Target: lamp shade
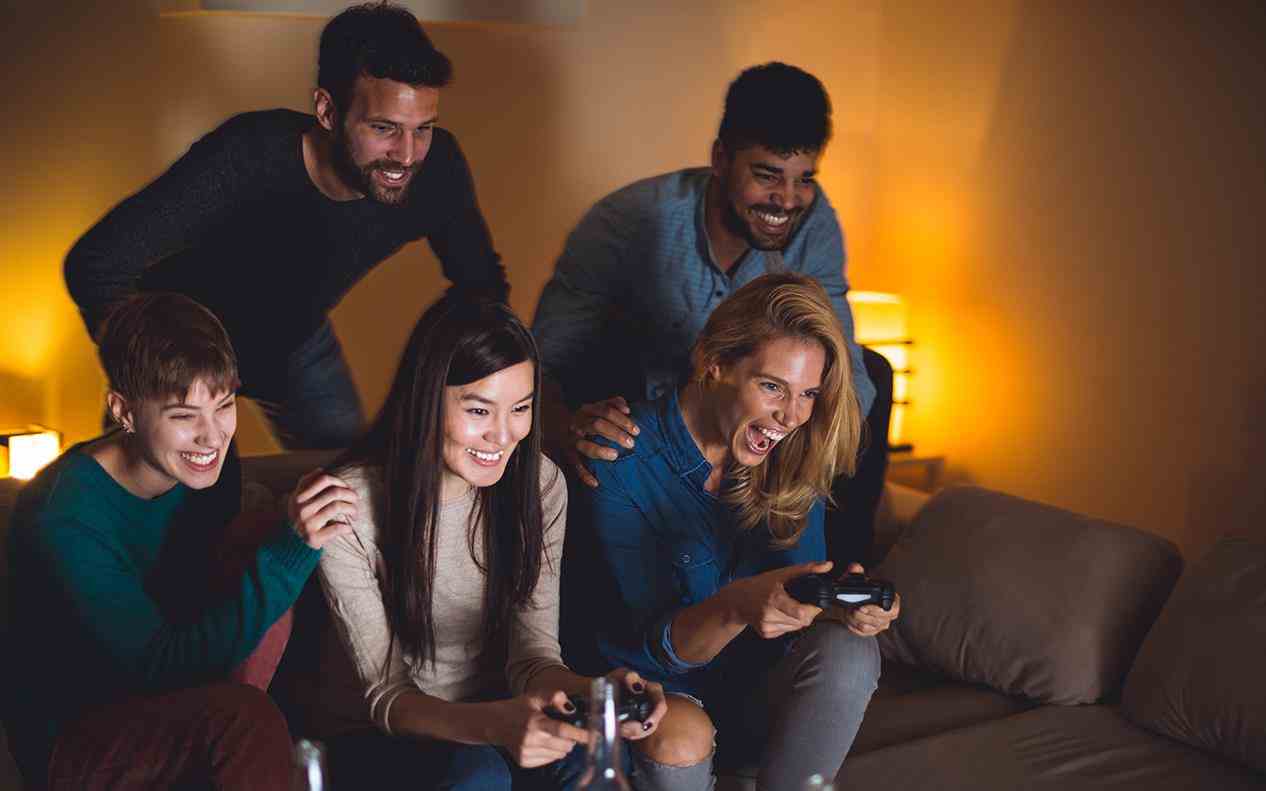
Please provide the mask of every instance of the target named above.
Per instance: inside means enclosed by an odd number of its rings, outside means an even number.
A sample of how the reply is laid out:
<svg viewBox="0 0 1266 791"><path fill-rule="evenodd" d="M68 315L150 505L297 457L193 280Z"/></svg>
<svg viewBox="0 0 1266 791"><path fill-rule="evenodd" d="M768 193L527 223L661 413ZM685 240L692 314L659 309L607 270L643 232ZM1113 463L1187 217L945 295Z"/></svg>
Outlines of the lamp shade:
<svg viewBox="0 0 1266 791"><path fill-rule="evenodd" d="M0 476L26 480L34 477L38 471L58 456L60 452L60 433L35 424L20 428L0 430Z"/></svg>
<svg viewBox="0 0 1266 791"><path fill-rule="evenodd" d="M889 447L893 450L908 450L912 445L906 433L906 412L910 404L910 380L912 373L910 354L913 343L909 336L907 305L898 294L870 291L849 291L847 297L854 319L856 340L860 344L877 352L887 359L893 369L893 405L889 428Z"/></svg>

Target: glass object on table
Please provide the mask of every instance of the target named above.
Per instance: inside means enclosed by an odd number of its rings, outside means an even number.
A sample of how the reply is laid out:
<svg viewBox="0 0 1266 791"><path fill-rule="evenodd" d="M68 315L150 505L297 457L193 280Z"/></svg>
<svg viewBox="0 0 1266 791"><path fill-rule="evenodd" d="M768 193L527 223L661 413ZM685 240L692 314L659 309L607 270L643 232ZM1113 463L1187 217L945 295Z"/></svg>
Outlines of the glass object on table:
<svg viewBox="0 0 1266 791"><path fill-rule="evenodd" d="M300 739L296 744L294 750L294 759L296 768L295 779L295 791L329 791L328 778L328 773L326 769L325 748L323 742L304 739Z"/></svg>
<svg viewBox="0 0 1266 791"><path fill-rule="evenodd" d="M621 767L620 741L615 701L615 685L607 678L597 678L592 681L589 699L590 710L588 722L590 731L586 767L576 788L586 791L629 791L630 785Z"/></svg>

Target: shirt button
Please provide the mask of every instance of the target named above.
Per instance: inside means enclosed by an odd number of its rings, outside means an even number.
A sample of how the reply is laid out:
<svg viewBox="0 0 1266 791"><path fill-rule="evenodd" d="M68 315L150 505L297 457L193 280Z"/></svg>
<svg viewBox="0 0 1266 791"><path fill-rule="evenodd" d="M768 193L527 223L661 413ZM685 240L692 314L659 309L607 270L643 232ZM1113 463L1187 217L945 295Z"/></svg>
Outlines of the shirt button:
<svg viewBox="0 0 1266 791"><path fill-rule="evenodd" d="M683 554L679 556L679 561L684 564L685 563L689 563L691 559L691 556L687 554Z"/></svg>

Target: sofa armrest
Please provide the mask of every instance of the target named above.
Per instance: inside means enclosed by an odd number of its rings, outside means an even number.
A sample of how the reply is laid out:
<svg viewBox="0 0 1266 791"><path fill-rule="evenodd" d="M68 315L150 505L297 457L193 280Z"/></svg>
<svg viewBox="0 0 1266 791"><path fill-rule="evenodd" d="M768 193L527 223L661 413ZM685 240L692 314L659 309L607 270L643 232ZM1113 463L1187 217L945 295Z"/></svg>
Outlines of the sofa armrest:
<svg viewBox="0 0 1266 791"><path fill-rule="evenodd" d="M886 481L876 515L874 542L871 554L871 566L877 566L881 562L932 495L901 484Z"/></svg>

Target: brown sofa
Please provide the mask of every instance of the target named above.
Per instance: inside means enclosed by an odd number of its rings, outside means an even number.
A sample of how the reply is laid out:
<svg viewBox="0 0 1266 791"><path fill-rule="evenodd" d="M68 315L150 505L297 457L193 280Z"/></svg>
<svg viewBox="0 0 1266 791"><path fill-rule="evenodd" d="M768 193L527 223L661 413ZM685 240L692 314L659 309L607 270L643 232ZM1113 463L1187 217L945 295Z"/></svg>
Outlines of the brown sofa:
<svg viewBox="0 0 1266 791"><path fill-rule="evenodd" d="M880 640L885 676L837 782L839 788L958 789L1266 789L1266 535L1259 524L1223 537L1208 555L1183 571L1174 545L1153 535L983 489L962 487L946 490L886 522L895 544L872 574L892 580L903 595L902 617Z"/></svg>
<svg viewBox="0 0 1266 791"><path fill-rule="evenodd" d="M893 580L903 597L902 618L879 641L885 658L883 678L836 787L916 789L1266 789L1266 535L1227 537L1179 579L1182 564L1174 546L1155 536L983 489L951 488L931 498L889 485L877 529L881 543L892 547L871 574ZM298 475L328 458L319 453L244 459L248 497L285 493ZM19 788L10 758L0 749L0 789ZM0 486L0 538L5 537L13 486ZM719 779L718 789L754 787L750 770Z"/></svg>

